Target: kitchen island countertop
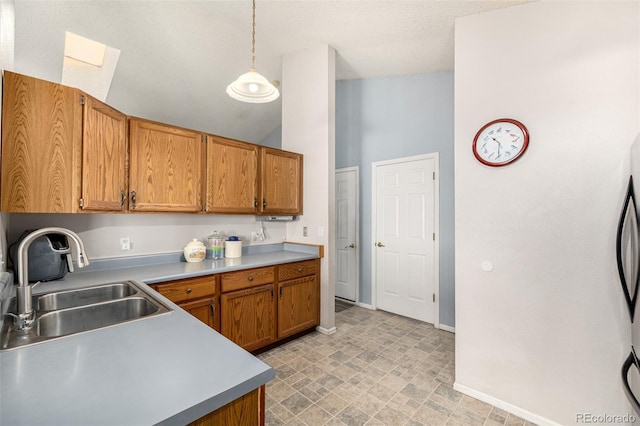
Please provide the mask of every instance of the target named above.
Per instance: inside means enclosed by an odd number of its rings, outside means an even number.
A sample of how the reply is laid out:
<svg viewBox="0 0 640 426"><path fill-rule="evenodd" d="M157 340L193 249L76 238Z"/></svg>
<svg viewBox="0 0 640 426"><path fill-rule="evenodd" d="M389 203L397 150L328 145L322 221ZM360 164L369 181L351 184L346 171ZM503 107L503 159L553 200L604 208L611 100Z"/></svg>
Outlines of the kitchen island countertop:
<svg viewBox="0 0 640 426"><path fill-rule="evenodd" d="M0 351L0 425L181 425L191 422L256 389L276 377L273 369L158 294L159 298L172 308L173 312L12 350ZM322 257L317 251L284 243L281 250L254 253L235 259L207 260L201 263L169 262L134 266L101 268L68 274L65 279L41 284L34 289L34 294L121 280L132 280L149 284L165 281Z"/></svg>

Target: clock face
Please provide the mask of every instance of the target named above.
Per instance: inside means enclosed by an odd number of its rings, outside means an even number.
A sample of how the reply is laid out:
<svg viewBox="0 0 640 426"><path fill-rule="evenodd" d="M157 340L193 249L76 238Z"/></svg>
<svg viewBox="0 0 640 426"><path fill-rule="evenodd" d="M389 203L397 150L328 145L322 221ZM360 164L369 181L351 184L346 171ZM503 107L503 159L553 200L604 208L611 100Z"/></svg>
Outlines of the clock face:
<svg viewBox="0 0 640 426"><path fill-rule="evenodd" d="M476 158L483 164L494 167L503 166L514 161L522 155L528 147L529 137L527 130L523 124L515 120L509 119L499 119L488 123L479 130L474 139L473 144L473 151Z"/></svg>

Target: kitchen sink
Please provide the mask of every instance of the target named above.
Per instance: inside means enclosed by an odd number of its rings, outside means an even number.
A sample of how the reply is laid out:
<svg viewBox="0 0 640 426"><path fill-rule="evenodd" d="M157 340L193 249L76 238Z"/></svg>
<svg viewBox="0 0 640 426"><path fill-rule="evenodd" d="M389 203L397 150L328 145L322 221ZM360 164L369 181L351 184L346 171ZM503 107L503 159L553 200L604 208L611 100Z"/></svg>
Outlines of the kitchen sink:
<svg viewBox="0 0 640 426"><path fill-rule="evenodd" d="M96 303L124 298L135 294L139 291L129 283L113 283L80 289L56 292L34 297L38 301L34 305L39 310L44 311L61 309L86 305Z"/></svg>
<svg viewBox="0 0 640 426"><path fill-rule="evenodd" d="M135 297L124 299L99 303L49 312L37 317L35 326L37 335L47 337L56 337L88 331L145 317L156 313L160 310L159 306L142 297Z"/></svg>
<svg viewBox="0 0 640 426"><path fill-rule="evenodd" d="M33 327L23 330L15 329L13 318L5 316L0 336L0 350L7 350L48 341L67 336L143 319L173 311L157 298L152 291L144 286L131 281L103 284L94 286L33 296L36 317ZM9 313L16 313L16 298L9 300Z"/></svg>

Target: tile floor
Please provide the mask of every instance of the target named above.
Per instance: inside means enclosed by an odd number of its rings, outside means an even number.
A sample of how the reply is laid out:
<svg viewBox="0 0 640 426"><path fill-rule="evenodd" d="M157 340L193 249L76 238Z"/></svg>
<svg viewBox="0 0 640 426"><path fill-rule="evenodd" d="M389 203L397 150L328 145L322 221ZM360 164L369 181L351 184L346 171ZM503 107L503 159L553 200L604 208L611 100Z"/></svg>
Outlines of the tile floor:
<svg viewBox="0 0 640 426"><path fill-rule="evenodd" d="M268 384L266 389L266 422L267 426L288 425L392 425L487 425L529 425L533 424L497 408L453 390L454 374L454 335L421 322L381 311L373 311L355 306L336 313L337 332L330 336L314 332L257 356L276 369L276 379Z"/></svg>

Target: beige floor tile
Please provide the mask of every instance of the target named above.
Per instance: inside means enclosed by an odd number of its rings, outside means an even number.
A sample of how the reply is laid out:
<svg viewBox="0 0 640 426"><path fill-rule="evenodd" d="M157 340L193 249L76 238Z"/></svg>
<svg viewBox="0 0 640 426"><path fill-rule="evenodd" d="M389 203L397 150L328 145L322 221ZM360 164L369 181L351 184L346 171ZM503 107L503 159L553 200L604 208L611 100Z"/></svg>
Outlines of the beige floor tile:
<svg viewBox="0 0 640 426"><path fill-rule="evenodd" d="M488 417L493 407L486 403L470 397L465 395L460 402L459 406L467 409L478 414L484 418Z"/></svg>
<svg viewBox="0 0 640 426"><path fill-rule="evenodd" d="M388 405L383 408L375 414L374 418L380 421L385 425L402 425L406 423L410 418L409 416L396 409Z"/></svg>
<svg viewBox="0 0 640 426"><path fill-rule="evenodd" d="M385 403L374 396L370 394L366 393L354 400L351 405L355 406L364 412L372 416L384 407Z"/></svg>
<svg viewBox="0 0 640 426"><path fill-rule="evenodd" d="M387 403L387 407L388 406L397 410L401 412L410 417L412 417L420 406L419 404L404 395L398 393Z"/></svg>
<svg viewBox="0 0 640 426"><path fill-rule="evenodd" d="M334 393L329 393L315 403L329 413L335 416L350 404L343 398L339 396Z"/></svg>
<svg viewBox="0 0 640 426"><path fill-rule="evenodd" d="M445 425L449 418L449 416L433 410L426 406L422 406L418 408L412 418L417 421L426 426L438 426Z"/></svg>
<svg viewBox="0 0 640 426"><path fill-rule="evenodd" d="M276 379L267 385L265 420L267 426L298 425L316 426L323 425L333 426L386 425L426 426L437 425L464 426L482 425L487 426L529 426L533 424L502 410L453 390L455 375L455 336L425 323L381 311L373 311L357 307L352 307L336 313L336 334L329 335L313 332L257 356L276 370Z"/></svg>
<svg viewBox="0 0 640 426"><path fill-rule="evenodd" d="M352 426L361 426L366 424L372 417L353 405L349 405L336 416L346 424Z"/></svg>
<svg viewBox="0 0 640 426"><path fill-rule="evenodd" d="M316 404L312 404L298 415L298 418L305 422L306 424L311 425L323 425L330 420L333 416L329 413L317 405Z"/></svg>

